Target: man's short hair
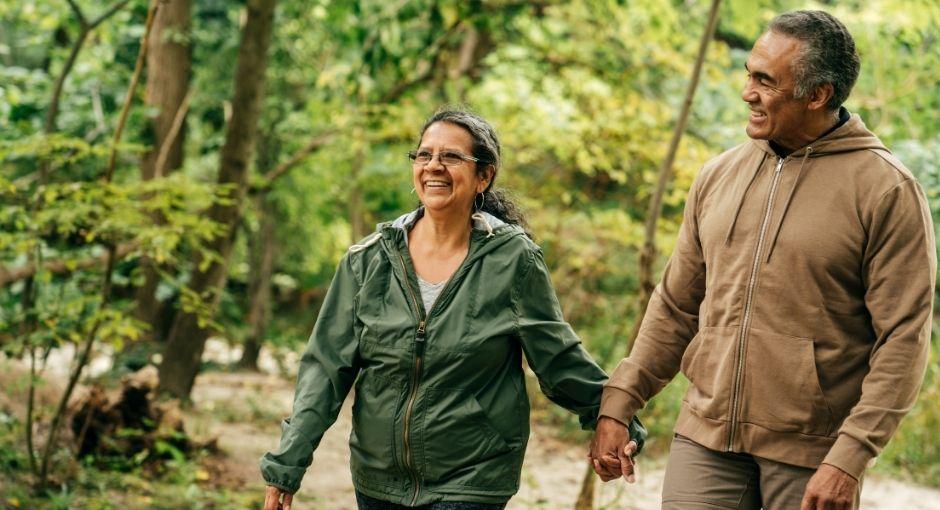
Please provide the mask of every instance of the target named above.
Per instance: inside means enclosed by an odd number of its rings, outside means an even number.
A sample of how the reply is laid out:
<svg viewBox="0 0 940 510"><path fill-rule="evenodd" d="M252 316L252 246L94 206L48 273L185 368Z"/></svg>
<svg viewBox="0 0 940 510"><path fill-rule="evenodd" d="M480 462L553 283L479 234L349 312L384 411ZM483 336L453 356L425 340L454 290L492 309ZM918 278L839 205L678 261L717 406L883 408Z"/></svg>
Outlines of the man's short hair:
<svg viewBox="0 0 940 510"><path fill-rule="evenodd" d="M819 86L828 83L834 87L834 93L826 105L829 110L837 110L849 96L859 74L860 62L854 40L848 30L838 19L823 11L802 10L778 15L769 23L768 30L778 34L794 38L803 42L802 52L791 64L796 84L793 96L799 98L804 97Z"/></svg>

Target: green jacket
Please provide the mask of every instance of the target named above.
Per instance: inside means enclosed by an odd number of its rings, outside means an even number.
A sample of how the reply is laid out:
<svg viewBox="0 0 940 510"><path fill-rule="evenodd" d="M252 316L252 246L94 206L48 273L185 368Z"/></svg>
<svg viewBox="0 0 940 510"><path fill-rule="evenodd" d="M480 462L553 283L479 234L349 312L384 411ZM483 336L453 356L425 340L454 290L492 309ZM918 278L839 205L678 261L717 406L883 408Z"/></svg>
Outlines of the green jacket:
<svg viewBox="0 0 940 510"><path fill-rule="evenodd" d="M424 309L405 234L421 210L380 226L377 232L347 253L340 262L301 361L292 416L284 422L279 451L264 454L260 468L266 483L294 493L325 430L334 422L346 396L354 383L353 428L350 438L352 478L357 491L379 499L412 506L446 500L504 502L517 491L529 429L529 403L525 389L522 354L536 374L543 392L554 402L578 414L584 428L594 428L606 375L584 351L576 334L563 319L540 249L518 228L488 215L473 228L467 257L443 289L430 311ZM646 432L637 421L631 423L631 434L641 446Z"/></svg>

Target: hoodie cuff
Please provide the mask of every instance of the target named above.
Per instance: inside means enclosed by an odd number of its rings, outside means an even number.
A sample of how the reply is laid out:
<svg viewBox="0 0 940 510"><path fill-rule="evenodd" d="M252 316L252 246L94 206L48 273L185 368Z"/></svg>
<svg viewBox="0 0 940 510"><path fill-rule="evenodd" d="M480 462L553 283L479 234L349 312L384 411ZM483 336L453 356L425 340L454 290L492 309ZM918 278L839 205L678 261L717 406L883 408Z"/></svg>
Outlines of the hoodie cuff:
<svg viewBox="0 0 940 510"><path fill-rule="evenodd" d="M869 449L857 440L845 434L840 434L835 442L822 462L833 466L845 472L857 480L860 479L866 468L870 467L874 465L875 457Z"/></svg>
<svg viewBox="0 0 940 510"><path fill-rule="evenodd" d="M639 403L626 392L615 387L607 386L603 390L599 415L608 417L616 420L627 426L631 423L631 420L641 406Z"/></svg>

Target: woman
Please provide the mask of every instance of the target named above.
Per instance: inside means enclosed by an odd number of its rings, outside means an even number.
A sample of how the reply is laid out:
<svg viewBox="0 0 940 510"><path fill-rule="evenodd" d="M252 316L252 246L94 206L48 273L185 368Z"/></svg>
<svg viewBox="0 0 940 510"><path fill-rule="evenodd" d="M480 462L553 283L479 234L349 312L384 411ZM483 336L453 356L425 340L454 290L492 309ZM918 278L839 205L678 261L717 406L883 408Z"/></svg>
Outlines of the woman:
<svg viewBox="0 0 940 510"><path fill-rule="evenodd" d="M522 217L512 202L492 187L500 165L500 148L494 129L476 114L445 108L426 121L417 149L411 152L413 186L423 206L391 223L381 224L376 233L351 248L340 263L301 361L292 417L284 422L279 451L262 457L261 468L267 487L265 509L288 508L323 433L334 421L353 382L356 387L351 437L351 469L360 509L426 508L431 509L501 509L517 490L529 429L529 408L522 365L523 353L549 399L579 415L583 427L591 429L596 421L605 374L584 351L577 336L563 319L540 250L524 232ZM631 424L631 437L641 444L645 433L637 422Z"/></svg>

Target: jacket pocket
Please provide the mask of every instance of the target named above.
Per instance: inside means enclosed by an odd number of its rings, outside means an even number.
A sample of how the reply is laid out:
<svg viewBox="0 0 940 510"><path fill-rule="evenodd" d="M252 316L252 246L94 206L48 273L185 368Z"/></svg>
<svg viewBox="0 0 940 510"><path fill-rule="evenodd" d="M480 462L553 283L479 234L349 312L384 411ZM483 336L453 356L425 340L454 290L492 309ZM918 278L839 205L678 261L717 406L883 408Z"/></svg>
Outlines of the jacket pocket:
<svg viewBox="0 0 940 510"><path fill-rule="evenodd" d="M828 436L832 430L833 420L832 413L821 389L817 372L813 339L794 337L751 328L748 333L748 340L742 394L741 419L746 422L753 423L778 432L796 432L811 435Z"/></svg>
<svg viewBox="0 0 940 510"><path fill-rule="evenodd" d="M466 485L477 485L477 480L483 485L489 485L492 481L485 482L477 478L489 478L487 473L476 473L483 463L513 450L489 421L486 413L473 395L458 389L429 388L427 394L428 406L423 425L422 442L424 449L424 471L427 478L434 481L445 481L456 476Z"/></svg>
<svg viewBox="0 0 940 510"><path fill-rule="evenodd" d="M394 426L393 418L398 397L387 389L395 386L383 378L363 372L357 382L354 402L352 409L352 430L350 436L350 447L354 463L360 472L387 471L392 470L395 457Z"/></svg>
<svg viewBox="0 0 940 510"><path fill-rule="evenodd" d="M730 420L730 398L734 367L735 347L739 329L735 326L727 327L702 327L686 348L682 358L680 367L682 372L691 383L684 399L685 403L699 415L716 420Z"/></svg>

